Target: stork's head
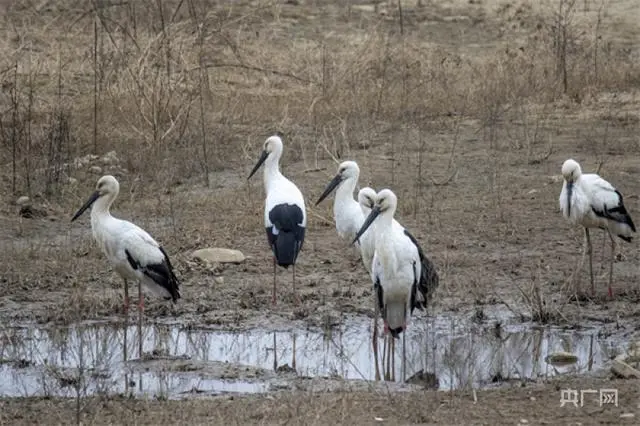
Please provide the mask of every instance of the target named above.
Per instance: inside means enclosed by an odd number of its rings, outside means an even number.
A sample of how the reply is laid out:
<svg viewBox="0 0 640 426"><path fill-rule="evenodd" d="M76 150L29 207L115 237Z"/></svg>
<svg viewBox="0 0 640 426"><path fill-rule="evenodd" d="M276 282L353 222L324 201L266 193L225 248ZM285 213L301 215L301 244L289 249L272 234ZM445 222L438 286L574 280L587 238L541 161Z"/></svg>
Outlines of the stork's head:
<svg viewBox="0 0 640 426"><path fill-rule="evenodd" d="M111 194L119 194L119 183L115 177L111 175L105 175L99 179L96 185L96 192L99 192L101 196Z"/></svg>
<svg viewBox="0 0 640 426"><path fill-rule="evenodd" d="M251 178L264 162L269 158L273 158L277 161L282 153L283 149L283 145L282 140L279 135L274 135L266 139L263 145L263 150L260 157L249 175L248 179Z"/></svg>
<svg viewBox="0 0 640 426"><path fill-rule="evenodd" d="M565 180L570 183L575 182L582 174L580 165L576 161L572 159L568 159L563 163L562 170L562 174Z"/></svg>
<svg viewBox="0 0 640 426"><path fill-rule="evenodd" d="M373 208L377 199L377 195L374 189L370 187L365 187L360 190L358 194L358 202L363 210L367 212L366 215Z"/></svg>
<svg viewBox="0 0 640 426"><path fill-rule="evenodd" d="M349 178L353 178L358 179L360 171L359 167L355 161L343 161L339 166L338 170L338 174L342 176L342 180L345 180Z"/></svg>
<svg viewBox="0 0 640 426"><path fill-rule="evenodd" d="M96 189L85 203L75 214L72 218L71 221L75 220L85 212L91 205L99 199L103 198L107 200L107 207L115 199L119 192L119 183L115 177L111 175L105 175L99 179L96 185Z"/></svg>
<svg viewBox="0 0 640 426"><path fill-rule="evenodd" d="M392 218L395 212L397 201L395 194L390 189L382 189L376 196L374 204L368 216L360 229L354 238L353 243L357 241L371 225L378 216L381 215L387 216Z"/></svg>
<svg viewBox="0 0 640 426"><path fill-rule="evenodd" d="M359 176L360 171L358 166L356 162L352 161L344 161L339 165L338 172L328 184L316 203L317 206L321 202L335 189L344 181L348 179L352 179L357 180Z"/></svg>
<svg viewBox="0 0 640 426"><path fill-rule="evenodd" d="M382 189L377 195L377 199L374 208L380 209L380 213L389 213L392 215L394 215L397 204L397 198L395 194L389 189Z"/></svg>

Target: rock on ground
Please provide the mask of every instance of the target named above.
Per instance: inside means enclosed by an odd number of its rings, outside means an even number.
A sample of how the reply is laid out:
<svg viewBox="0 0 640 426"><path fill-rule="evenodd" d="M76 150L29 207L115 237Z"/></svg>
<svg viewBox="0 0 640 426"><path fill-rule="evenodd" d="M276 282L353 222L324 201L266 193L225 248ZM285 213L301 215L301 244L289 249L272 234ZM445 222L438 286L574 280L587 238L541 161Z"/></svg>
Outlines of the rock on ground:
<svg viewBox="0 0 640 426"><path fill-rule="evenodd" d="M244 254L238 250L222 248L205 248L194 251L192 255L195 258L207 263L240 263L244 262L245 258Z"/></svg>

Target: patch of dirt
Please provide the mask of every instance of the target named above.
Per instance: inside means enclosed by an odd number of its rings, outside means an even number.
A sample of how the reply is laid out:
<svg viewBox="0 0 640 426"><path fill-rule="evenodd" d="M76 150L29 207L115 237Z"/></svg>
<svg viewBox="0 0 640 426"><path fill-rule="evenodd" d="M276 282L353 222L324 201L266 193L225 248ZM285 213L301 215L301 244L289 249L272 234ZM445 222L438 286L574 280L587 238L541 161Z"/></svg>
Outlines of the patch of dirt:
<svg viewBox="0 0 640 426"><path fill-rule="evenodd" d="M492 390L446 392L426 391L400 392L389 393L383 390L354 390L326 393L284 392L265 395L208 397L175 401L138 400L121 398L87 400L78 419L84 424L120 424L132 422L139 424L218 423L243 425L250 424L277 424L284 423L294 425L353 424L360 425L379 424L455 424L478 425L513 424L615 424L619 425L636 424L640 411L639 403L640 391L635 382L597 379L587 380L564 379L539 384ZM15 424L30 424L41 422L44 417L55 423L64 423L76 418L75 401L71 399L16 398L0 400L0 421ZM585 392L583 406L568 403L561 407L561 393L562 389L585 390L596 390L596 394ZM618 393L618 405L599 405L597 392L601 389L616 389Z"/></svg>

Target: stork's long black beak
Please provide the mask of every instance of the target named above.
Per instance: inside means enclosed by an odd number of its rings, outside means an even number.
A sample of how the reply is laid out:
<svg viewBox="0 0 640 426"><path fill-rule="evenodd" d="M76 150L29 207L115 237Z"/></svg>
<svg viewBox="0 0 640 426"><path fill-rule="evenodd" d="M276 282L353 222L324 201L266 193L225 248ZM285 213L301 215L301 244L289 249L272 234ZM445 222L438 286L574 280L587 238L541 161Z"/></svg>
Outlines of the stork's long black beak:
<svg viewBox="0 0 640 426"><path fill-rule="evenodd" d="M72 222L76 220L79 217L100 197L100 192L98 191L94 191L84 205L78 210L72 218L71 220Z"/></svg>
<svg viewBox="0 0 640 426"><path fill-rule="evenodd" d="M376 205L372 208L370 213L368 216L352 242L352 244L359 240L359 239L370 226L378 216L381 212L380 207Z"/></svg>
<svg viewBox="0 0 640 426"><path fill-rule="evenodd" d="M316 206L326 198L342 181L342 176L338 173L328 184L316 203Z"/></svg>
<svg viewBox="0 0 640 426"><path fill-rule="evenodd" d="M251 172L248 178L246 179L250 179L265 161L267 158L269 154L268 152L263 150L261 155L258 161Z"/></svg>
<svg viewBox="0 0 640 426"><path fill-rule="evenodd" d="M573 187L573 182L567 182L567 188L566 186L567 192L567 216L571 218L571 206Z"/></svg>

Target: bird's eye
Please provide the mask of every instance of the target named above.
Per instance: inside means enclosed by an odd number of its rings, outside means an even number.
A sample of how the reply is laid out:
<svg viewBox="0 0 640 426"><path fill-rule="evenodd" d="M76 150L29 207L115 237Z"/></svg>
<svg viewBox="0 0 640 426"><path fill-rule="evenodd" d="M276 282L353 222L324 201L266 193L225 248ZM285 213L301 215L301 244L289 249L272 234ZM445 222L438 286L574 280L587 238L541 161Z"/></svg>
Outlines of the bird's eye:
<svg viewBox="0 0 640 426"><path fill-rule="evenodd" d="M340 174L344 173L345 169L340 169L339 172Z"/></svg>

